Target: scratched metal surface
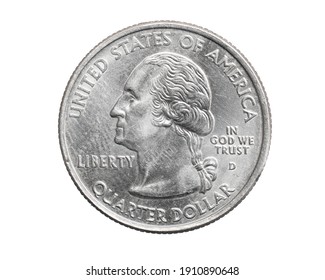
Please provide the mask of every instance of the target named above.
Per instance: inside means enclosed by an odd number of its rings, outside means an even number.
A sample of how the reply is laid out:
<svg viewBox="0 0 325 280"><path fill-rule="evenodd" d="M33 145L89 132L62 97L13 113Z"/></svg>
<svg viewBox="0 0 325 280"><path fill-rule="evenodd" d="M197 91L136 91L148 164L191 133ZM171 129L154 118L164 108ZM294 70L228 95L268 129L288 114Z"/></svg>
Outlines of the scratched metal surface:
<svg viewBox="0 0 325 280"><path fill-rule="evenodd" d="M151 232L180 232L200 227L218 219L235 207L250 191L263 169L269 149L271 134L271 119L265 91L257 75L246 59L231 45L221 37L200 27L178 22L151 22L129 27L105 39L86 56L74 72L66 88L61 107L59 123L59 135L62 153L67 168L73 180L81 192L93 206L112 219L133 228Z"/></svg>

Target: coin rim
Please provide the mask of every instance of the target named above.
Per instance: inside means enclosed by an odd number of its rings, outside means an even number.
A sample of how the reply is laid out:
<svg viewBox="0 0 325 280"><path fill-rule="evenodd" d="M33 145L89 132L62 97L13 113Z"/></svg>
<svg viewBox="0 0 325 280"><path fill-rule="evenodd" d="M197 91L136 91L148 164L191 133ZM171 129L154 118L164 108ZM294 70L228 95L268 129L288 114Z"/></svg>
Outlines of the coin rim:
<svg viewBox="0 0 325 280"><path fill-rule="evenodd" d="M69 80L62 99L59 116L59 137L60 147L64 162L70 176L76 186L83 196L87 199L89 203L106 216L118 223L137 230L154 233L177 233L196 229L207 225L221 218L235 208L249 193L256 183L265 165L270 148L271 134L272 129L270 108L264 87L258 75L246 57L235 47L229 42L222 37L207 29L192 24L175 21L156 21L152 22L146 22L134 25L121 30L109 36L93 48L82 60L76 68ZM90 60L102 49L116 40L129 34L143 30L156 28L171 28L193 32L205 37L220 45L236 59L246 71L248 75L254 84L261 108L262 115L263 133L260 154L254 169L250 177L240 192L225 206L218 211L206 217L185 224L171 225L154 225L135 222L120 215L103 206L99 201L95 200L85 185L84 185L74 167L70 162L68 148L65 139L65 121L67 102L71 90L78 76Z"/></svg>

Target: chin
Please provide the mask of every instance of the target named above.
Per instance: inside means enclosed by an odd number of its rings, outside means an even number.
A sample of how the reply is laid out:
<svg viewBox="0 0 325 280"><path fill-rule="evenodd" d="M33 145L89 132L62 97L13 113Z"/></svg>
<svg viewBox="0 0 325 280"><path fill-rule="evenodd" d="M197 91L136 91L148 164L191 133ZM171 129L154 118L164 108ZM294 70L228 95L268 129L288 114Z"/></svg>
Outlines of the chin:
<svg viewBox="0 0 325 280"><path fill-rule="evenodd" d="M116 130L116 134L114 140L114 141L116 144L120 144L122 145L125 140L124 133L122 129L117 127Z"/></svg>
<svg viewBox="0 0 325 280"><path fill-rule="evenodd" d="M117 144L123 145L125 141L125 139L123 137L117 136L114 138L114 142Z"/></svg>
<svg viewBox="0 0 325 280"><path fill-rule="evenodd" d="M115 137L114 142L119 145L121 145L129 149L129 150L136 151L137 151L135 143L132 141L128 141L127 139L120 137Z"/></svg>

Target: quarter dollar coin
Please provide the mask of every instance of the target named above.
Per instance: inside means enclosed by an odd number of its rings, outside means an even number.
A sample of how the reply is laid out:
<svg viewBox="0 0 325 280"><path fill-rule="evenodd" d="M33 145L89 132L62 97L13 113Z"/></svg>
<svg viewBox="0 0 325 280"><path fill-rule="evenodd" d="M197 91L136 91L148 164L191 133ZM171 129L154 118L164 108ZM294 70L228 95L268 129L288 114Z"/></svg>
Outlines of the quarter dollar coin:
<svg viewBox="0 0 325 280"><path fill-rule="evenodd" d="M59 136L62 153L68 171L79 190L95 208L117 222L133 228L149 232L171 233L191 230L213 222L234 208L249 192L257 180L265 164L269 149L271 134L271 122L269 106L263 86L255 71L245 57L223 38L205 29L189 24L167 21L144 23L127 28L107 38L94 48L81 62L71 77L64 94L59 117Z"/></svg>

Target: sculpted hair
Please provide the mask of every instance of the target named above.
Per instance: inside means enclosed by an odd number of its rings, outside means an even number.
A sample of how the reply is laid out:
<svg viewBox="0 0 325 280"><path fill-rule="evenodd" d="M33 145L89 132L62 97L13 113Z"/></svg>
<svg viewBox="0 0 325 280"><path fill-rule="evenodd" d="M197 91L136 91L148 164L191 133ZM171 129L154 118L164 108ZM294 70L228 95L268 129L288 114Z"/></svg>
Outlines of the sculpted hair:
<svg viewBox="0 0 325 280"><path fill-rule="evenodd" d="M158 66L158 75L154 78L150 92L153 96L153 107L154 125L161 126L171 127L175 132L186 140L191 156L191 161L200 176L201 186L200 192L204 193L212 187L212 183L216 178L217 160L213 157L208 157L204 159L201 152L202 140L201 136L205 136L211 132L214 126L214 119L210 110L211 104L211 92L207 78L199 66L187 58L177 54L166 52L162 52L149 56L142 63Z"/></svg>

